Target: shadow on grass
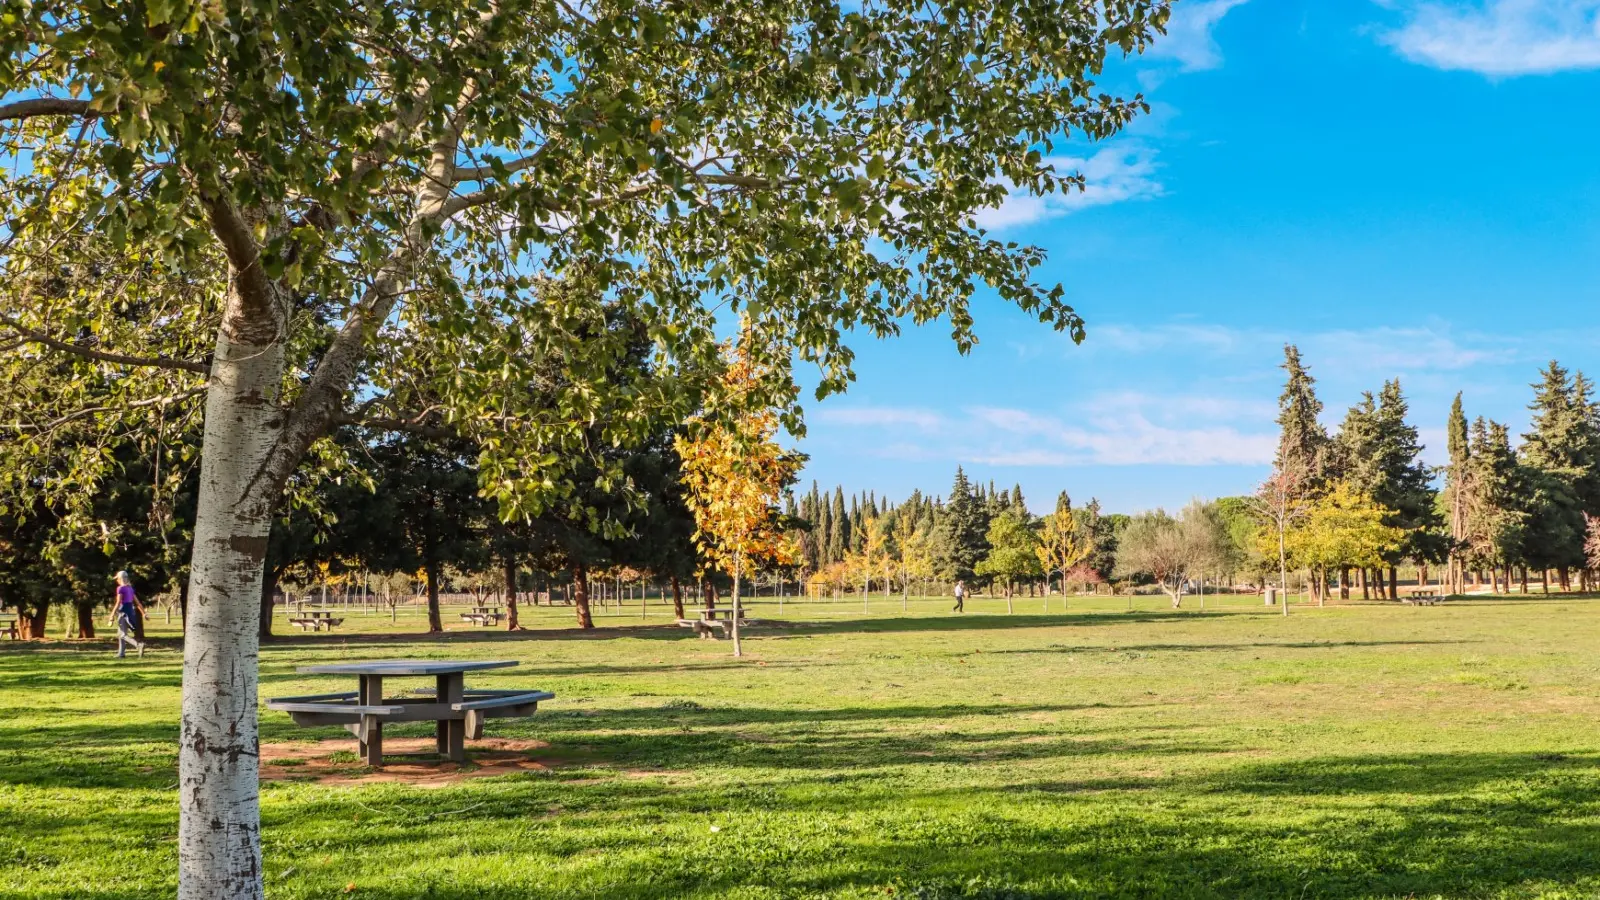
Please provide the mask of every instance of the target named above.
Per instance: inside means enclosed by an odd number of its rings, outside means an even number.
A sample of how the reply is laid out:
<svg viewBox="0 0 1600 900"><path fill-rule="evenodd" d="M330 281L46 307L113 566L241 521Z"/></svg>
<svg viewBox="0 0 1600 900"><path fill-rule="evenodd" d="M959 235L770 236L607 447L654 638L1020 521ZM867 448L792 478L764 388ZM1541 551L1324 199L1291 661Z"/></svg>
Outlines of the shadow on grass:
<svg viewBox="0 0 1600 900"><path fill-rule="evenodd" d="M675 785L660 779L616 778L580 781L517 776L490 790L381 794L409 816L377 827L351 827L351 806L338 797L296 803L294 813L278 810L285 826L339 835L336 850L382 856L425 845L470 845L475 855L515 860L504 886L483 880L467 886L453 868L465 860L442 856L438 871L390 885L362 883L362 895L399 899L421 895L463 900L526 894L525 867L578 868L582 876L539 885L538 896L556 898L714 896L764 890L793 896L890 895L930 898L1215 897L1588 896L1595 886L1600 829L1593 814L1600 797L1600 759L1464 753L1319 758L1237 766L1203 776L1139 779L1123 775L1002 786L909 784L860 772ZM443 822L427 822L429 810L468 810Z"/></svg>
<svg viewBox="0 0 1600 900"><path fill-rule="evenodd" d="M1128 738L1059 734L1031 716L1109 707L1103 704L986 706L964 705L797 709L750 707L703 707L686 702L639 709L540 712L530 719L494 721L490 737L533 737L551 743L541 760L560 768L685 769L734 765L768 772L871 769L1110 754L1220 752L1225 747L1187 743L1157 727L1133 730ZM154 787L170 782L178 729L171 722L112 725L58 719L52 722L0 726L0 783L47 787ZM268 711L259 719L262 742L350 738L335 726L302 729L285 716ZM393 738L432 734L432 723L407 723L385 729ZM1016 727L995 727L997 717Z"/></svg>

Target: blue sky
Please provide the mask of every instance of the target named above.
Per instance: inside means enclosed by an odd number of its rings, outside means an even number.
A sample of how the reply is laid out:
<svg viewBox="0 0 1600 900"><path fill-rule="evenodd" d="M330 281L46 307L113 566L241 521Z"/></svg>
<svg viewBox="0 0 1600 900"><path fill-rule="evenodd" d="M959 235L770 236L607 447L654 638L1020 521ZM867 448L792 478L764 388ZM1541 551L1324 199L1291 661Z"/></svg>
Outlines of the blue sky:
<svg viewBox="0 0 1600 900"><path fill-rule="evenodd" d="M1113 143L1056 147L1065 165L1088 175L1088 191L1070 200L1015 197L988 220L1002 235L1049 249L1042 280L1062 282L1090 330L1080 347L990 298L976 304L981 346L963 359L936 325L890 341L858 340L858 381L845 396L807 403L809 434L798 446L812 457L803 479L900 498L914 488L943 494L958 463L975 479L1021 484L1034 510L1043 512L1060 489L1125 512L1251 490L1269 469L1284 342L1299 345L1316 378L1330 429L1364 391L1399 376L1433 462L1442 452L1444 421L1454 392L1463 390L1468 411L1526 427L1529 384L1548 358L1600 375L1600 0L1488 0L1448 3L1401 0L1179 0L1168 39L1150 55L1107 74L1107 88L1145 91L1153 113Z"/></svg>

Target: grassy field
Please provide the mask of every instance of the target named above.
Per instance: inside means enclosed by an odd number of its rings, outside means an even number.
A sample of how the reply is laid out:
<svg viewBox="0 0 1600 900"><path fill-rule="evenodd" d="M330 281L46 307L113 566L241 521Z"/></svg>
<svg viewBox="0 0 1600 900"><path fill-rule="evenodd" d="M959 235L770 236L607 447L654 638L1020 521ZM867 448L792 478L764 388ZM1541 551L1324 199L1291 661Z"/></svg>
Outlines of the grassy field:
<svg viewBox="0 0 1600 900"><path fill-rule="evenodd" d="M282 714L262 712L268 758L291 742L327 739L299 749L324 759L320 774L263 785L266 882L273 898L900 897L1593 897L1600 893L1600 602L1586 599L1477 599L1436 608L1353 605L1276 615L1252 597L1211 599L1204 614L1147 596L1129 613L1124 598L1042 604L976 599L963 617L948 614L948 600L883 601L786 605L785 619L752 635L745 660L732 660L727 642L697 641L654 609L602 615L594 633L569 630L569 610L535 612L524 634L454 629L442 638L390 632L388 615L355 614L340 633L289 637L262 652L262 696L354 689L339 679L296 675L297 664L393 656L516 658L522 665L468 683L546 688L558 694L535 719L490 721L489 736L522 739L536 771L429 786L381 782L353 760L354 741L339 729L299 730ZM142 660L114 660L105 643L0 646L0 898L167 897L175 890L175 754L180 665L176 641L157 630L157 646Z"/></svg>

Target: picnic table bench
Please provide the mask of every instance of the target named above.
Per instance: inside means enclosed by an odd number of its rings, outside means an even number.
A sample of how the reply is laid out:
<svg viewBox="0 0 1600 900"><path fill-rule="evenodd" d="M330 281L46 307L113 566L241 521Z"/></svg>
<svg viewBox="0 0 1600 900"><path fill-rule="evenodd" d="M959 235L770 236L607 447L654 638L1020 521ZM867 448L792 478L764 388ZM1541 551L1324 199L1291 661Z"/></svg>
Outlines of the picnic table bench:
<svg viewBox="0 0 1600 900"><path fill-rule="evenodd" d="M18 618L13 615L0 615L0 634L12 640L17 640L21 637L18 628Z"/></svg>
<svg viewBox="0 0 1600 900"><path fill-rule="evenodd" d="M498 606L473 607L469 612L460 613L461 618L466 621L485 626L496 626L502 617L502 608Z"/></svg>
<svg viewBox="0 0 1600 900"><path fill-rule="evenodd" d="M382 766L382 731L385 723L424 721L436 722L436 752L457 763L465 762L465 739L481 739L485 718L532 716L540 701L554 698L549 691L467 689L464 684L465 672L518 666L516 661L456 661L403 659L298 667L302 674L355 674L359 680L358 691L268 699L267 708L288 713L297 725L308 726L335 724L343 726L359 739L361 756L368 765ZM383 682L386 677L434 677L435 689L416 692L417 696L384 697Z"/></svg>
<svg viewBox="0 0 1600 900"><path fill-rule="evenodd" d="M697 635L703 639L713 639L720 635L728 633L731 629L734 610L730 608L698 609L690 611L693 615L677 620L679 626L693 629ZM745 610L741 608L738 622L741 629L760 623L744 616Z"/></svg>
<svg viewBox="0 0 1600 900"><path fill-rule="evenodd" d="M1400 597L1402 603L1409 605L1429 606L1442 604L1444 600L1444 596L1437 594L1414 594Z"/></svg>
<svg viewBox="0 0 1600 900"><path fill-rule="evenodd" d="M302 610L288 618L289 623L298 626L304 631L308 630L317 631L326 630L330 631L344 622L342 617L335 617L331 611L321 610Z"/></svg>

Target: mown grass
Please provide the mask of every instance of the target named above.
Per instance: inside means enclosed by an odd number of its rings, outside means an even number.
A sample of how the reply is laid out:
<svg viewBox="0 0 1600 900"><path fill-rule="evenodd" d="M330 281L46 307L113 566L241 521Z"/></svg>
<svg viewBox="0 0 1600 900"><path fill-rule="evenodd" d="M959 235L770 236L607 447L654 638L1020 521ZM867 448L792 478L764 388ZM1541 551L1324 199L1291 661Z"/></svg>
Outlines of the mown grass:
<svg viewBox="0 0 1600 900"><path fill-rule="evenodd" d="M402 656L512 658L523 664L473 683L546 688L558 694L535 719L490 721L490 735L547 741L535 754L550 770L438 787L272 782L263 787L267 889L272 897L490 898L695 897L1590 897L1600 893L1600 604L1588 599L1482 599L1425 609L1372 605L1296 609L1286 620L1249 598L1210 599L1207 612L1165 610L1161 598L1079 600L1042 614L1040 600L974 600L963 617L947 613L948 600L873 600L864 614L858 600L785 606L785 621L752 634L744 660L667 623L658 608L604 615L595 633L568 630L568 610L533 612L526 634L457 629L443 637L391 635L388 615L354 615L339 633L290 636L262 651L262 696L346 689L338 679L297 675L294 667L314 661ZM0 645L0 897L168 897L175 888L175 734L180 681L177 645L156 628L158 646L142 660L114 660L105 644ZM262 713L263 741L342 737L338 729L300 730L279 713Z"/></svg>

